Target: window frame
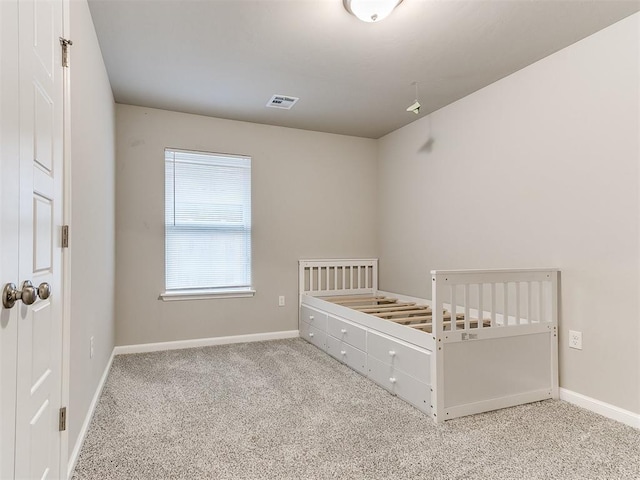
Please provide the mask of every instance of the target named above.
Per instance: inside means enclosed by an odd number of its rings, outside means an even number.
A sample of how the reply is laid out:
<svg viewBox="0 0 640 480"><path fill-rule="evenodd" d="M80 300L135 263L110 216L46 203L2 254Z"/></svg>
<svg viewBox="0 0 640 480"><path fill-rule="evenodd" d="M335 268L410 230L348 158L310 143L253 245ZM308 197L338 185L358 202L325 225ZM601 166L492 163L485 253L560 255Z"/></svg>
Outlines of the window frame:
<svg viewBox="0 0 640 480"><path fill-rule="evenodd" d="M232 286L226 287L207 287L188 289L168 289L167 286L167 223L166 219L167 215L167 153L181 153L207 156L244 159L249 161L249 215L252 216L252 198L251 194L252 186L252 177L251 173L252 165L252 157L248 155L244 155L181 149L177 148L167 147L164 150L165 187L164 196L164 209L163 207L164 221L164 290L159 294L159 299L165 301L202 300L220 298L242 298L253 297L256 292L253 286L253 236L251 230L249 234L249 248L250 256L248 265L250 282L249 286L236 287ZM213 231L219 228L211 227ZM251 219L249 224L251 227Z"/></svg>

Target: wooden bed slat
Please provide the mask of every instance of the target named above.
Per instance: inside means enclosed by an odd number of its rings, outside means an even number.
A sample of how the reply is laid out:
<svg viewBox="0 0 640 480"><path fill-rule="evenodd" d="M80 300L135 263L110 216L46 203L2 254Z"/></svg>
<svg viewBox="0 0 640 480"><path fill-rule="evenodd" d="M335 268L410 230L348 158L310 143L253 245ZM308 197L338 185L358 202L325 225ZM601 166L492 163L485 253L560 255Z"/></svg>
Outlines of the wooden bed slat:
<svg viewBox="0 0 640 480"><path fill-rule="evenodd" d="M368 302L376 302L383 301L386 299L383 297L369 297L365 298L361 298L357 299L356 298L348 300L334 300L330 302L333 303L340 305L358 304Z"/></svg>
<svg viewBox="0 0 640 480"><path fill-rule="evenodd" d="M419 309L405 310L399 309L399 311L389 311L376 313L372 313L373 316L380 317L390 317L407 315L414 314L427 314L427 313L431 314L431 309L429 308L427 309Z"/></svg>
<svg viewBox="0 0 640 480"><path fill-rule="evenodd" d="M397 302L397 299L391 298L371 298L369 299L354 300L338 301L333 301L334 304L348 306L352 308L354 305L358 305L365 306L369 303L376 302L368 306L374 306L377 304L393 304Z"/></svg>
<svg viewBox="0 0 640 480"><path fill-rule="evenodd" d="M478 319L470 318L469 322L472 327L470 328L478 328L479 325L482 325L485 327L491 326L491 319L485 319L479 324ZM406 326L413 328L421 329L424 327L428 327L432 326L432 322L426 322L422 323L414 324L409 324ZM460 325L464 324L464 319L459 319L455 321L456 325ZM444 321L443 324L445 327L453 323L449 320L450 321Z"/></svg>
<svg viewBox="0 0 640 480"><path fill-rule="evenodd" d="M381 295L372 296L370 295L346 295L344 296L336 296L320 297L324 300L334 303L345 300L363 300L383 299L387 297Z"/></svg>
<svg viewBox="0 0 640 480"><path fill-rule="evenodd" d="M432 317L431 315L420 315L422 316L416 315L418 316L408 317L395 318L389 319L384 319L391 322L398 323L405 323L413 321L426 320L427 320L431 321Z"/></svg>
<svg viewBox="0 0 640 480"><path fill-rule="evenodd" d="M395 318L385 319L386 320L397 323L404 323L421 319L425 319L432 320L432 313L427 315L419 315L399 318ZM461 322L464 323L464 314L457 314L456 319L458 320L457 324ZM451 320L451 314L447 311L443 315L443 320Z"/></svg>
<svg viewBox="0 0 640 480"><path fill-rule="evenodd" d="M374 306L368 306L356 307L352 309L366 313L373 313L377 312L381 313L387 311L414 310L412 309L430 310L430 307L417 305L413 303L398 302L390 305Z"/></svg>

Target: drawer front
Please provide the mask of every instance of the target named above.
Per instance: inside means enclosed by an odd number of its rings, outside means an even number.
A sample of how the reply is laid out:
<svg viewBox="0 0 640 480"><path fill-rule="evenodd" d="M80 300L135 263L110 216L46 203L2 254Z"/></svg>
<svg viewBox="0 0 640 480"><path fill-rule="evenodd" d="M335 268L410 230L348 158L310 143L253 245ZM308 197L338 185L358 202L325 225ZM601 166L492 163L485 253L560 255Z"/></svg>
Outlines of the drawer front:
<svg viewBox="0 0 640 480"><path fill-rule="evenodd" d="M431 393L430 385L424 383L412 377L388 364L380 361L372 356L368 356L368 376L379 385L406 401L427 414L431 414L431 407L430 403Z"/></svg>
<svg viewBox="0 0 640 480"><path fill-rule="evenodd" d="M326 332L327 328L327 314L313 309L304 305L302 305L300 309L300 320L305 322L310 325L318 329L323 332Z"/></svg>
<svg viewBox="0 0 640 480"><path fill-rule="evenodd" d="M386 363L426 384L430 384L430 360L431 352L385 336L369 331L367 337L367 353L383 363Z"/></svg>
<svg viewBox="0 0 640 480"><path fill-rule="evenodd" d="M367 357L366 353L330 335L327 335L326 343L327 347L327 352L337 359L356 371L364 375L367 375Z"/></svg>
<svg viewBox="0 0 640 480"><path fill-rule="evenodd" d="M304 322L300 322L300 337L306 340L321 349L326 351L326 334L318 329L310 325L303 321Z"/></svg>
<svg viewBox="0 0 640 480"><path fill-rule="evenodd" d="M327 333L349 344L362 351L366 351L366 329L363 328L352 323L329 315L328 318L327 329Z"/></svg>

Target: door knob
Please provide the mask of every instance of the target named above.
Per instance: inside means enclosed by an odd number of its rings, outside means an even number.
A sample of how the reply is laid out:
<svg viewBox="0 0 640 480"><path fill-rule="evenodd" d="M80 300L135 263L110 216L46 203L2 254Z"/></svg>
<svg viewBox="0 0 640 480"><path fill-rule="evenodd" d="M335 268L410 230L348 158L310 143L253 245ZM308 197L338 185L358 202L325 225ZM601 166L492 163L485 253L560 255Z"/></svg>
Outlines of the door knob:
<svg viewBox="0 0 640 480"><path fill-rule="evenodd" d="M12 283L6 284L3 290L2 297L4 307L9 309L13 307L17 300L22 300L25 305L31 305L37 300L38 292L29 280L23 282L22 286L22 290L17 290L16 285Z"/></svg>
<svg viewBox="0 0 640 480"><path fill-rule="evenodd" d="M37 291L37 295L43 300L45 300L49 298L51 294L51 289L50 285L46 282L43 282L38 286Z"/></svg>

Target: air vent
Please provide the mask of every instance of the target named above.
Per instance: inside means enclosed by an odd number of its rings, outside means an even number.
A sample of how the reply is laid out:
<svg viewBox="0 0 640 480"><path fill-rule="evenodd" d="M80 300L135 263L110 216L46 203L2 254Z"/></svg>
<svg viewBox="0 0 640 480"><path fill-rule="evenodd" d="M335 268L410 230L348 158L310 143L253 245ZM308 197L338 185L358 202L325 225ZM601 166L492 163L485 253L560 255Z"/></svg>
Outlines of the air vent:
<svg viewBox="0 0 640 480"><path fill-rule="evenodd" d="M279 95L275 94L266 105L266 107L276 108L288 110L292 108L295 103L300 99L296 97L287 96L283 95Z"/></svg>

